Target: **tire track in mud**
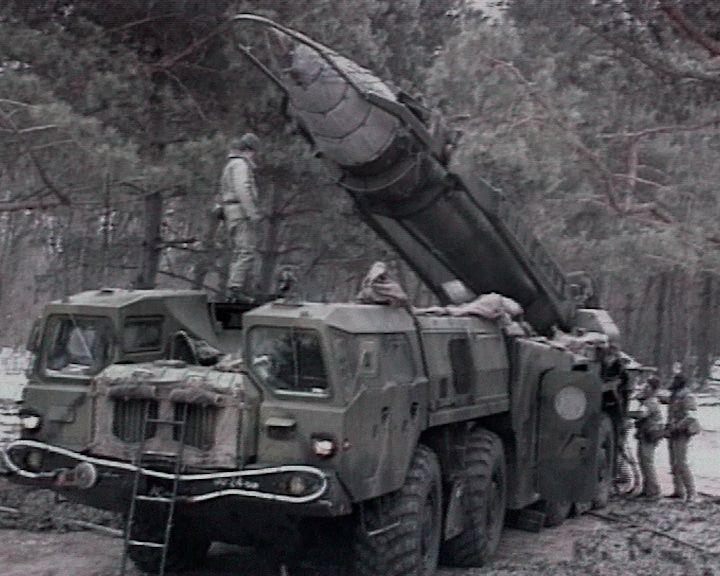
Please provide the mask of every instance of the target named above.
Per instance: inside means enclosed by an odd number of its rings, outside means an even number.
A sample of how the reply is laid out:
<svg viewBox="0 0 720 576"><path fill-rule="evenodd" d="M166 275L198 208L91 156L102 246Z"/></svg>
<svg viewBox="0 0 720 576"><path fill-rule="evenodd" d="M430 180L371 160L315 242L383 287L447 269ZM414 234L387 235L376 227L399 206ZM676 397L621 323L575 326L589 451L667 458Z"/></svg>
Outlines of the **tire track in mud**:
<svg viewBox="0 0 720 576"><path fill-rule="evenodd" d="M669 539L681 545L685 546L702 553L707 554L720 556L720 548L716 549L710 549L683 539L670 533L639 523L633 521L611 513L607 514L591 511L588 514L614 524L621 524L628 528L649 532L658 536Z"/></svg>
<svg viewBox="0 0 720 576"><path fill-rule="evenodd" d="M501 549L498 562L492 562L485 568L458 570L439 569L438 576L479 576L489 574L496 576L561 576L582 573L603 575L642 574L720 576L720 498L708 495L699 502L686 505L669 501L645 502L630 498L614 499L605 511L589 513L586 517L568 520L562 527L544 530L539 534L514 532L504 548L517 547L516 552ZM257 576L268 573L260 566L257 554L252 551L224 545L216 545L203 568L189 572L185 576L224 576L237 573L239 567L246 576ZM122 546L120 541L121 531L85 521L68 520L64 528L74 530L92 530L113 538L105 548L108 561L120 555ZM573 539L570 558L555 557L550 546L542 558L535 553L529 554L524 550L539 536L546 542ZM291 576L327 576L338 574L333 568L307 565L301 572L293 572ZM27 515L32 513L8 507L0 510L0 514ZM590 518L600 520L600 528L588 530L587 525ZM586 524L584 531L574 528Z"/></svg>

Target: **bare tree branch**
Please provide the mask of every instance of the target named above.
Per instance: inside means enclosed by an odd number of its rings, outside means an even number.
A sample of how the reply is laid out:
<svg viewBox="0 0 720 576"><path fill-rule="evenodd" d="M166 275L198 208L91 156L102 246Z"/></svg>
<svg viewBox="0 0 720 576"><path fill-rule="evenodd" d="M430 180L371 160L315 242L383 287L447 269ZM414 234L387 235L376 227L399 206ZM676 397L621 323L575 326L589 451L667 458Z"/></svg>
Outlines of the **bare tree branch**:
<svg viewBox="0 0 720 576"><path fill-rule="evenodd" d="M195 280L184 275L171 271L167 270L159 269L158 274L169 277L177 279L182 280L192 285L195 283ZM203 283L202 287L204 290L215 293L215 294L222 295L221 291L220 291L213 287Z"/></svg>
<svg viewBox="0 0 720 576"><path fill-rule="evenodd" d="M108 28L104 33L111 33L125 31L141 25L161 20L173 18L179 16L183 16L182 12L170 12L172 13L163 14L156 16L150 16L137 20L112 28Z"/></svg>
<svg viewBox="0 0 720 576"><path fill-rule="evenodd" d="M625 199L624 210L627 211L631 209L635 199L635 194L638 176L639 153L638 148L639 146L637 138L631 138L628 147L627 172L627 185Z"/></svg>
<svg viewBox="0 0 720 576"><path fill-rule="evenodd" d="M20 144L21 149L25 151L32 161L41 179L48 189L59 199L60 203L67 205L71 205L70 197L63 191L59 189L49 177L44 167L35 154L32 149L21 143ZM12 118L0 107L0 114L16 133L19 134L19 129Z"/></svg>
<svg viewBox="0 0 720 576"><path fill-rule="evenodd" d="M163 68L162 72L168 76L171 80L177 84L180 89L186 93L188 97L191 101L198 114L204 121L208 121L208 118L197 100L189 88L182 82L178 76L173 73L167 68Z"/></svg>
<svg viewBox="0 0 720 576"><path fill-rule="evenodd" d="M41 199L36 201L14 202L0 202L0 213L6 213L30 210L40 210L56 208L65 205L58 201L50 202Z"/></svg>
<svg viewBox="0 0 720 576"><path fill-rule="evenodd" d="M33 105L25 102L8 99L0 98L0 103L5 104L28 108L32 107Z"/></svg>
<svg viewBox="0 0 720 576"><path fill-rule="evenodd" d="M637 139L660 134L666 134L682 132L689 132L701 130L707 128L717 128L720 124L720 116L696 124L686 125L674 125L654 127L632 132L628 131L600 135L601 138L611 139L616 138L632 138Z"/></svg>
<svg viewBox="0 0 720 576"><path fill-rule="evenodd" d="M666 15L671 24L676 30L689 39L707 50L711 56L715 57L720 56L720 43L706 35L696 26L690 21L678 6L665 2L661 2L660 10Z"/></svg>
<svg viewBox="0 0 720 576"><path fill-rule="evenodd" d="M670 212L655 202L634 203L634 186L639 180L637 172L639 165L638 152L636 143L639 136L632 137L629 151L628 172L623 178L629 185L625 199L621 202L616 184L616 176L601 156L585 144L575 129L567 123L540 91L535 83L525 77L519 69L509 62L489 57L485 57L492 65L508 71L519 83L523 85L529 98L543 109L548 118L532 117L535 122L548 124L556 128L565 136L566 140L580 156L584 158L599 176L602 182L605 199L603 203L618 214L635 218L639 215L646 214L659 222L666 224L675 222Z"/></svg>
<svg viewBox="0 0 720 576"><path fill-rule="evenodd" d="M622 212L622 208L619 203L612 173L599 156L585 145L574 130L564 122L554 108L539 91L534 83L527 79L518 68L509 62L493 58L486 57L492 65L506 70L524 86L529 97L536 103L548 114L549 122L561 131L575 150L588 161L591 166L598 172L602 179L609 205L617 212Z"/></svg>
<svg viewBox="0 0 720 576"><path fill-rule="evenodd" d="M201 38L195 41L179 53L162 58L158 62L154 64L154 67L165 68L169 68L171 67L205 45L224 30L224 29L232 23L228 20L223 22L208 34Z"/></svg>
<svg viewBox="0 0 720 576"><path fill-rule="evenodd" d="M618 49L628 56L641 63L650 70L657 76L661 78L670 78L692 80L720 86L720 78L711 75L698 73L692 70L684 69L660 60L653 56L643 49L641 43L622 40L613 35L605 33L604 31L578 17L577 21L580 25L587 29L608 44Z"/></svg>
<svg viewBox="0 0 720 576"><path fill-rule="evenodd" d="M59 127L53 124L42 126L35 126L17 130L13 129L4 128L0 128L0 132L4 132L18 134L26 134L40 131L56 129Z"/></svg>
<svg viewBox="0 0 720 576"><path fill-rule="evenodd" d="M621 173L612 174L615 178L628 181L631 185L638 184L642 184L650 186L656 188L660 189L664 189L669 188L669 186L644 178L634 175L627 174Z"/></svg>
<svg viewBox="0 0 720 576"><path fill-rule="evenodd" d="M159 245L165 248L170 247L178 247L187 244L192 244L198 242L198 239L194 237L188 238L179 238L162 240Z"/></svg>

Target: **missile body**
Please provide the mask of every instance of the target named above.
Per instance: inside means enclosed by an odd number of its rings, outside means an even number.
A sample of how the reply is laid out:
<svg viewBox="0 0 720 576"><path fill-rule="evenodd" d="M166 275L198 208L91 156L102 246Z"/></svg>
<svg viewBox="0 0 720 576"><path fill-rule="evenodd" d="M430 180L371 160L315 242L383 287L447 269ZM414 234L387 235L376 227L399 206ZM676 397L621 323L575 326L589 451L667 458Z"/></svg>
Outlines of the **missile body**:
<svg viewBox="0 0 720 576"><path fill-rule="evenodd" d="M322 157L342 173L339 183L351 194L362 217L384 240L393 245L444 304L458 300L457 279L474 295L495 291L516 300L524 307L528 321L540 332L548 332L553 325L568 329L574 310L562 273L536 239L527 232L500 193L476 177L473 187L446 168L453 135L434 114L406 95L392 88L363 67L301 34L258 16L242 15L235 18L267 26L276 81L287 92L288 112Z"/></svg>

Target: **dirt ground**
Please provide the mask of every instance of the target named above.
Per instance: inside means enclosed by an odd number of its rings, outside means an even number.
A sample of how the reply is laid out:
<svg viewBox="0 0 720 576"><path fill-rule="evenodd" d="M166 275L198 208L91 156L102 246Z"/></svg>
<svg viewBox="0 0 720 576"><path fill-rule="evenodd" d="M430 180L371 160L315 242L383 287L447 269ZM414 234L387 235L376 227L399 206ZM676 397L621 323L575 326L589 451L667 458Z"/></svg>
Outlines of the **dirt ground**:
<svg viewBox="0 0 720 576"><path fill-rule="evenodd" d="M690 456L700 490L704 495L699 502L687 504L665 499L651 503L619 497L601 512L604 517L588 515L568 520L561 526L535 534L512 529L505 530L499 551L490 565L480 569L439 569L438 576L518 575L523 576L607 576L632 574L642 576L720 576L720 403L715 395L700 399L700 413L703 432L693 440ZM122 543L120 539L92 531L77 531L57 519L63 516L63 505L54 506L48 494L34 493L25 497L23 502L0 501L0 505L22 508L24 516L20 517L0 511L0 575L8 576L111 576L119 573ZM252 550L214 544L204 567L185 576L259 576L262 572L259 561ZM663 445L658 452L658 465L661 482L666 493L670 493L671 487L666 451ZM342 574L336 570L320 570L308 565L302 574L329 576ZM111 522L100 516L86 518L96 522ZM138 572L130 565L127 576L138 576Z"/></svg>
<svg viewBox="0 0 720 576"><path fill-rule="evenodd" d="M635 575L720 576L720 503L707 498L699 503L687 505L665 501L654 504L615 501L603 513L621 519L630 519L637 524L614 523L589 515L567 521L564 525L535 534L509 529L504 533L502 544L492 564L482 569L440 569L437 576L474 576L485 575L558 576L584 574L590 576ZM121 546L119 539L93 532L35 532L7 529L0 531L0 568L3 576L109 576L119 573ZM252 550L214 544L205 565L201 569L184 573L188 576L260 576L265 574ZM302 574L327 576L341 574L332 570L318 571L309 566ZM650 532L651 528L675 537L678 541ZM133 566L129 566L127 576L140 576Z"/></svg>

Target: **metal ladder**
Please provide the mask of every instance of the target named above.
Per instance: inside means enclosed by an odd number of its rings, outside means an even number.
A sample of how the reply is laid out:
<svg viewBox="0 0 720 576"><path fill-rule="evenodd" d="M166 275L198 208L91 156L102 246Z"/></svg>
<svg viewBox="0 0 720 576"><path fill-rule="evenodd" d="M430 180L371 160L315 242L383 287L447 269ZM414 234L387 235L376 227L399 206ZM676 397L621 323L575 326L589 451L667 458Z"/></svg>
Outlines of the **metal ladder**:
<svg viewBox="0 0 720 576"><path fill-rule="evenodd" d="M183 456L188 409L188 404L181 404L182 408L179 419L165 419L152 416L150 410L151 404L148 400L145 405L145 412L142 420L140 440L134 461L135 468L130 506L124 532L124 540L120 576L125 576L130 548L134 546L161 549L161 559L157 576L164 576L174 519L180 476L183 469ZM166 507L165 525L164 536L162 542L135 540L131 538L132 528L135 521L139 502L157 503ZM148 457L158 457L174 461L172 487L169 495L157 496L143 493L144 484L141 480L141 468ZM166 426L180 430L178 448L176 452L165 452L149 451L145 449L147 428L149 424L160 426Z"/></svg>

